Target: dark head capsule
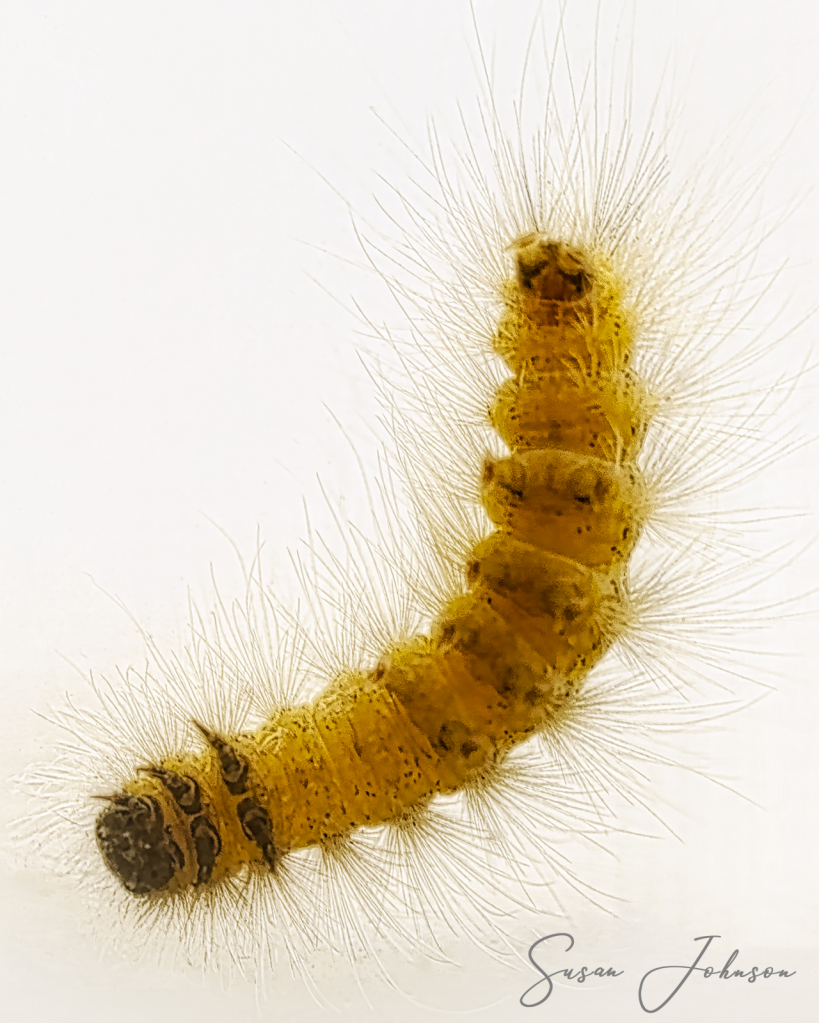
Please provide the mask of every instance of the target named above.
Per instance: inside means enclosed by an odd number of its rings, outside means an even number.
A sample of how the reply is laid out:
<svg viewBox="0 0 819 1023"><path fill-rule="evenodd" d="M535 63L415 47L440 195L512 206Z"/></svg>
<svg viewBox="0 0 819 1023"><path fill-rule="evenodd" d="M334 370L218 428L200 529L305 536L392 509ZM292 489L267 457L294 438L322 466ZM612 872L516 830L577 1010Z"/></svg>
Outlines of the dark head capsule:
<svg viewBox="0 0 819 1023"><path fill-rule="evenodd" d="M96 822L96 838L105 864L128 891L135 895L147 895L166 889L176 873L184 867L184 855L172 837L163 817L159 801L149 796L138 796L125 793L112 797L110 805L103 810Z"/></svg>

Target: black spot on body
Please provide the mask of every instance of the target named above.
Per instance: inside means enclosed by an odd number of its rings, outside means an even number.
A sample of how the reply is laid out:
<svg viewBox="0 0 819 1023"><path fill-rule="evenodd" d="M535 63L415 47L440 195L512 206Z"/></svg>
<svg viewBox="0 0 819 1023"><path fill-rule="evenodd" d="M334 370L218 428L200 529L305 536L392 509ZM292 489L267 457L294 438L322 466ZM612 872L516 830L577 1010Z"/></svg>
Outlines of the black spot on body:
<svg viewBox="0 0 819 1023"><path fill-rule="evenodd" d="M219 832L207 816L203 814L191 820L190 829L191 835L196 855L198 869L195 882L197 886L205 884L210 880L219 855L222 848L222 844Z"/></svg>
<svg viewBox="0 0 819 1023"><path fill-rule="evenodd" d="M225 740L194 720L194 724L218 755L221 776L226 788L231 795L241 795L247 791L249 766L246 760Z"/></svg>
<svg viewBox="0 0 819 1023"><path fill-rule="evenodd" d="M271 821L267 811L253 799L247 798L240 801L235 808L244 835L258 846L268 867L272 870L276 868L276 852Z"/></svg>
<svg viewBox="0 0 819 1023"><path fill-rule="evenodd" d="M160 780L183 812L188 815L200 814L202 808L200 788L196 781L189 777L166 769L158 768L143 768L142 772L150 775Z"/></svg>

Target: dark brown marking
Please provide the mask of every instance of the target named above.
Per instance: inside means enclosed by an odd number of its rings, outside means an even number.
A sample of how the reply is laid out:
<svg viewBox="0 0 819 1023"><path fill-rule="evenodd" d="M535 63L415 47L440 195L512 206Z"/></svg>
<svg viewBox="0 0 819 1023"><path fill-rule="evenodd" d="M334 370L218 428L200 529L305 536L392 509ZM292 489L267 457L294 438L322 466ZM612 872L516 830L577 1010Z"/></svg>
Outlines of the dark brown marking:
<svg viewBox="0 0 819 1023"><path fill-rule="evenodd" d="M163 768L143 767L140 771L158 779L168 791L182 811L187 815L192 815L200 813L202 809L200 789L196 781L189 777Z"/></svg>
<svg viewBox="0 0 819 1023"><path fill-rule="evenodd" d="M206 740L217 752L223 782L231 795L240 795L246 792L248 787L247 782L249 767L247 761L236 752L230 744L198 722L193 721L194 726L199 730Z"/></svg>
<svg viewBox="0 0 819 1023"><path fill-rule="evenodd" d="M210 879L222 847L221 839L217 829L206 815L202 814L190 820L190 832L194 847L197 863L197 876L194 884L199 886L207 883Z"/></svg>
<svg viewBox="0 0 819 1023"><path fill-rule="evenodd" d="M548 241L534 234L517 240L512 246L516 252L517 277L521 287L534 292L542 301L559 302L572 302L586 295L590 289L590 281L578 253L570 251L567 247ZM552 325L556 325L557 318L554 314ZM547 308L546 313L553 312Z"/></svg>
<svg viewBox="0 0 819 1023"><path fill-rule="evenodd" d="M237 815L244 834L259 847L266 863L272 870L276 868L276 851L274 843L270 818L266 810L250 797L239 802L236 807Z"/></svg>

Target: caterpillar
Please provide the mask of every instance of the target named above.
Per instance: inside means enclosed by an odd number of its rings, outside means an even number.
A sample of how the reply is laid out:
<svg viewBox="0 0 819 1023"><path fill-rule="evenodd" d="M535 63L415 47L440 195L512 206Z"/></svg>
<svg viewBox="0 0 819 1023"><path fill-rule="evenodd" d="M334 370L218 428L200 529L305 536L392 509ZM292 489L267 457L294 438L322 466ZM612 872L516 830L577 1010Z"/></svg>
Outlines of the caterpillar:
<svg viewBox="0 0 819 1023"><path fill-rule="evenodd" d="M471 883L485 872L488 891L477 894L490 906L485 913L468 906L456 920L461 923L471 912L482 924L502 905L499 889L505 870L510 891L523 892L523 882L542 882L548 872L534 859L532 868L526 865L532 854L513 852L527 826L540 827L544 808L554 813L559 826L575 817L578 834L586 829L592 838L617 847L621 836L607 834L612 824L592 825L589 818L601 810L588 811L572 802L603 778L614 790L620 784L628 791L639 786L633 767L616 778L616 764L608 763L608 775L576 729L583 724L580 710L586 708L590 722L588 734L614 749L630 709L639 734L644 705L665 709L675 723L687 714L685 700L674 703L671 692L688 667L664 675L662 670L640 688L628 674L633 662L615 673L626 695L619 706L604 672L618 650L628 650L628 641L638 623L640 590L626 584L631 546L612 551L613 538L606 539L612 559L580 564L588 551L588 533L570 551L534 544L527 530L539 528L536 523L519 521L531 505L530 495L522 494L516 506L521 480L510 480L508 474L537 464L533 451L568 451L570 455L539 456L575 466L606 463L614 468L604 470L617 478L625 510L615 530L620 541L639 548L634 552L648 564L654 538L651 531L666 525L687 555L696 524L686 532L686 523L673 516L664 521L658 489L643 471L644 464L668 468L661 455L673 429L664 432L665 406L654 410L654 390L687 397L693 407L691 418L673 421L672 426L684 434L688 428L693 445L702 444L704 456L710 454L709 472L720 455L742 447L741 432L758 442L746 419L732 419L739 424L731 438L730 426L710 450L697 433L700 419L707 420L708 402L716 407L718 391L691 368L696 359L681 359L673 345L652 345L654 325L645 320L668 311L657 298L661 284L676 294L667 267L653 268L645 255L657 252L656 239L642 237L640 253L631 234L626 286L622 266L619 273L609 265L618 259L613 230L604 244L588 244L590 232L529 231L543 226L525 221L507 224L505 231L474 228L467 241L473 244L476 268L471 280L455 282L473 286L476 280L493 282L494 290L479 283L480 311L469 328L481 341L471 343L471 333L458 358L465 364L471 358L478 368L452 364L460 386L475 393L451 398L457 411L439 414L448 401L445 372L439 368L428 381L422 371L437 359L441 363L440 352L412 354L413 341L397 345L399 361L411 370L410 403L417 397L420 405L429 392L438 395L432 399L434 414L445 420L441 431L418 429L416 419L398 422L405 460L399 471L408 477L422 514L429 514L432 523L416 553L396 573L411 597L399 595L396 602L415 602L414 613L405 614L402 605L395 613L399 623L373 628L365 640L357 640L365 651L310 653L318 661L322 655L331 667L310 667L312 691L295 699L279 699L280 706L268 718L261 704L270 694L250 691L253 670L240 670L231 636L207 631L207 623L194 624L194 638L208 637L199 652L217 666L212 687L199 696L181 685L167 685L165 697L134 678L109 705L120 716L130 713L135 720L123 725L121 751L111 734L98 739L98 748L108 753L118 780L105 788L76 744L89 743L81 733L74 744L73 784L81 788L84 802L82 829L87 862L96 857L94 868L85 867L102 900L116 900L117 914L147 917L155 930L163 920L184 932L186 916L195 922L189 926L207 930L207 919L213 919L211 939L186 938L195 957L199 943L222 946L239 959L253 955L253 946L265 945L264 929L276 932L276 922L289 912L295 924L291 924L295 945L303 934L316 934L318 944L336 944L348 952L370 954L372 941L363 931L381 925L386 941L400 941L401 933L390 931L390 918L408 915L403 934L415 939L434 957L434 943L414 929L436 899L436 883L443 887L460 876ZM287 722L314 720L319 706L347 702L346 712L332 719L347 728L355 712L348 708L351 703L369 705L369 717L359 711L364 728L396 729L395 743L413 743L412 778L388 784L384 777L405 765L385 758L369 766L366 803L341 807L340 802L326 803L327 795L317 783L309 807L302 802L297 812L277 809L287 797L270 764L283 762L271 749L282 739L274 730ZM515 652L509 663L541 668L533 697L532 686L521 689L519 717L513 722L511 700L516 694L498 693L494 698L505 703L499 712L479 718L480 711L463 702L468 698L455 685L450 664L444 664L449 699L462 701L456 714L443 701L427 698L424 685L408 686L410 666L463 658L464 631L457 626L479 613L514 636ZM560 263L559 272L548 277L559 288L575 289L564 307L576 311L579 305L594 311L581 314L581 322L609 317L623 321L610 348L590 352L586 333L582 352L571 351L570 365L538 366L531 359L524 366L517 361L521 298L542 260ZM123 874L111 832L122 821L121 809L136 806L140 812L157 821L157 811L163 816L162 826L156 829L156 846L168 854L161 864L166 888L156 898L148 892L126 891L115 878L100 882L105 857ZM553 607L556 599L564 599L563 620L573 629L569 634L565 626L556 646L543 621L556 621L554 613L538 619L503 593L503 573L518 565L521 573L511 592L521 600L534 549L547 552L544 556L554 572L559 567L566 571L563 587L573 587L572 601L548 594ZM559 770L524 771L528 756L538 763L535 740L524 739L532 731L543 731L543 717L566 727L554 733L557 747L565 743L570 775L576 770L578 752L589 755L589 779L578 785L561 777ZM326 753L329 738L325 727L321 752L325 773L331 763L353 761L356 742L362 747L355 777L336 781L336 788L356 783L368 767L365 752L378 746L355 741L348 735L339 739L344 755L333 758ZM592 495L576 491L564 511L564 519L574 515L574 532L559 532L558 538L567 544L603 512L592 505ZM418 804L440 790L463 794L460 798L476 811L466 821L449 814L453 796L428 803L426 814ZM323 777L310 761L320 758L314 741L310 746L291 731L287 741L302 747L292 762ZM452 859L431 871L432 853L424 851L427 830L440 828L442 844L428 849L446 849ZM361 632L372 626L365 589L379 582L365 571L354 607L364 623ZM451 518L466 518L454 542L437 523L442 502L455 508ZM485 433L479 435L489 453L481 450L461 422L478 418L473 405L486 417ZM560 400L555 389L573 393L561 419L550 411L547 423L540 406L546 394L551 407ZM415 849L415 862L421 861L430 890L414 916L413 890L423 877L422 868L409 866ZM377 840L365 828L357 830L345 844L351 828L384 821L394 821L388 835ZM594 393L594 408L587 412L581 425L575 407L574 393ZM436 902L447 913L470 901L463 889ZM657 232L661 205L643 211L645 230ZM147 908L175 900L182 908L152 918ZM645 270L654 290L641 304L639 270ZM484 651L472 656L472 671L486 673L490 666ZM443 319L449 316L446 303L463 306L459 293L440 295ZM702 220L702 210L678 208L671 212L684 220L687 215L693 224ZM417 577L415 559L430 558L430 579ZM154 754L135 755L134 732L142 730L145 748ZM47 772L38 776L41 790L44 778L52 788L67 779ZM534 778L546 776L548 792L531 793ZM519 830L508 837L501 833L510 818L517 818ZM133 890L145 881L139 871L124 878ZM526 542L527 560L512 555L515 543ZM610 883L604 867L598 886L606 891L619 886ZM678 225L675 230L686 239L697 238L692 228ZM601 716L605 695L615 708L608 718ZM492 339L507 367L504 371L492 355ZM474 826L476 817L491 831L491 841ZM726 371L731 397L743 395ZM633 194L638 198L653 194L645 182ZM349 612L341 611L342 630L351 630ZM682 365L695 384L680 386ZM691 718L704 714L702 704L691 703ZM301 837L285 831L297 820L302 828ZM603 658L587 685L586 674L595 660ZM578 864L589 856L572 848L572 859ZM484 521L484 534L473 536L475 520ZM90 717L73 720L76 729L90 726ZM601 928L597 917L580 910L581 917ZM295 947L294 957L307 962L308 951ZM694 632L702 628L703 616L692 615ZM378 699L389 702L389 712L377 713ZM517 998L529 978L513 986L512 996ZM515 952L524 955L529 942L519 939ZM624 195L624 181L613 182L615 195ZM698 292L708 301L708 286L698 281ZM456 401L463 401L469 412L460 418ZM691 561L699 572L703 564L695 550ZM324 688L339 668L344 668L330 689ZM491 727L512 732L511 737L490 733ZM267 981L274 995L282 978ZM446 718L427 720L422 715L446 713ZM492 696L479 674L483 698ZM696 262L695 253L686 250L684 261ZM725 657L740 657L728 643ZM382 801L374 813L367 809L367 803ZM312 883L325 885L325 891L313 893ZM366 886L378 894L365 902ZM345 883L354 914L345 905ZM444 348L449 357L460 338ZM637 354L632 353L630 335L635 334ZM485 508L495 531L481 517ZM542 912L547 896L535 898ZM730 338L723 350L735 355ZM602 701L598 708L591 696L598 692ZM311 837L323 829L318 847ZM691 641L680 622L674 627ZM562 159L568 142L556 148ZM641 733L632 744L648 742ZM406 508L397 507L396 515L407 515ZM107 796L107 802L92 801L95 796ZM604 166L618 166L610 156ZM244 650L254 649L249 636ZM252 655L265 657L261 646ZM440 442L451 431L448 446ZM469 673L460 677L468 688ZM91 773L79 783L84 768ZM228 784L245 791L229 792ZM337 890L337 902L333 902L332 886ZM631 750L621 750L625 762ZM301 845L299 855L287 855ZM653 388L641 382L650 377ZM502 296L497 285L505 280Z"/></svg>
<svg viewBox="0 0 819 1023"><path fill-rule="evenodd" d="M594 256L537 233L515 240L516 280L510 283L496 345L515 375L505 382L492 405L491 419L511 452L505 459L488 459L483 468L482 504L497 529L473 548L466 566L467 592L443 607L428 636L418 636L384 652L374 669L337 678L312 703L273 715L256 732L224 736L195 721L207 745L203 753L174 756L140 768L141 775L111 797L96 822L96 838L105 864L131 894L144 896L214 885L248 867L275 871L282 856L305 847L345 839L353 828L397 822L440 794L459 790L515 745L539 730L554 728L571 693L616 638L619 620L626 617L623 570L648 511L646 488L635 460L648 423L651 399L629 367L633 342L621 282Z"/></svg>

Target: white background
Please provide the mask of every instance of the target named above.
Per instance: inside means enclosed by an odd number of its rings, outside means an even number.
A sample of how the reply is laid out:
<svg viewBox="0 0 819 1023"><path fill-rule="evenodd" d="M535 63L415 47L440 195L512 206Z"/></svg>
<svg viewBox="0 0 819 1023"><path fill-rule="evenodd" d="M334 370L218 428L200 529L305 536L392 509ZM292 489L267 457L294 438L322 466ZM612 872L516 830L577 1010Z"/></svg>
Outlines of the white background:
<svg viewBox="0 0 819 1023"><path fill-rule="evenodd" d="M392 174L398 150L376 113L422 150L427 116L455 123L455 102L474 93L474 35L468 3L461 1L94 2L5 2L0 15L0 657L2 777L45 757L55 736L33 713L84 687L73 667L106 671L141 660L141 641L108 594L117 595L163 647L175 648L185 628L187 589L206 595L211 564L231 586L235 556L214 522L251 555L258 526L283 593L291 577L286 552L304 536L304 505L321 522L324 487L354 514L367 503L350 440L370 467L378 444L376 396L358 357L353 299L376 316L392 315L374 278L349 264L362 261L344 199L365 217L378 217L371 198L378 173ZM418 964L399 978L416 1002L372 982L370 1010L340 966L329 987L340 1013L318 1006L300 986L283 979L259 1011L268 1019L440 1019L437 1010L474 1010L473 1018L640 1019L634 980L652 966L692 960L695 935L721 933L715 964L739 946L742 964L799 970L794 978L755 984L712 982L684 992L661 1014L664 1019L808 1019L817 984L815 754L816 699L808 656L812 625L784 622L772 645L783 651L779 695L725 727L725 757L731 782L761 808L726 794L663 797L683 842L653 839L592 867L624 900L615 919L580 907L571 927L579 945L559 965L611 965L628 971L614 986L559 989L547 1005L524 1011L517 999L536 976L495 972L476 951L463 950L463 971L440 975ZM638 4L635 62L649 82L669 58L686 89L680 129L704 143L736 111L752 114L752 136L762 156L780 145L769 202L802 196L802 205L766 248L768 264L787 258L794 264L786 285L803 311L815 300L817 203L808 192L816 171L819 107L814 70L819 20L812 2L663 2ZM84 905L67 883L43 875L7 842L0 882L0 973L8 1018L86 1020L251 1019L256 1012L254 991L102 956L89 937ZM526 0L475 0L481 37L508 70L520 58L536 8ZM774 478L781 504L814 512L793 526L795 541L816 534L817 476L811 447ZM597 5L569 0L570 40L590 35ZM792 587L810 588L815 554L788 576ZM1 807L6 822L26 807L11 793ZM543 933L563 928L551 917Z"/></svg>

